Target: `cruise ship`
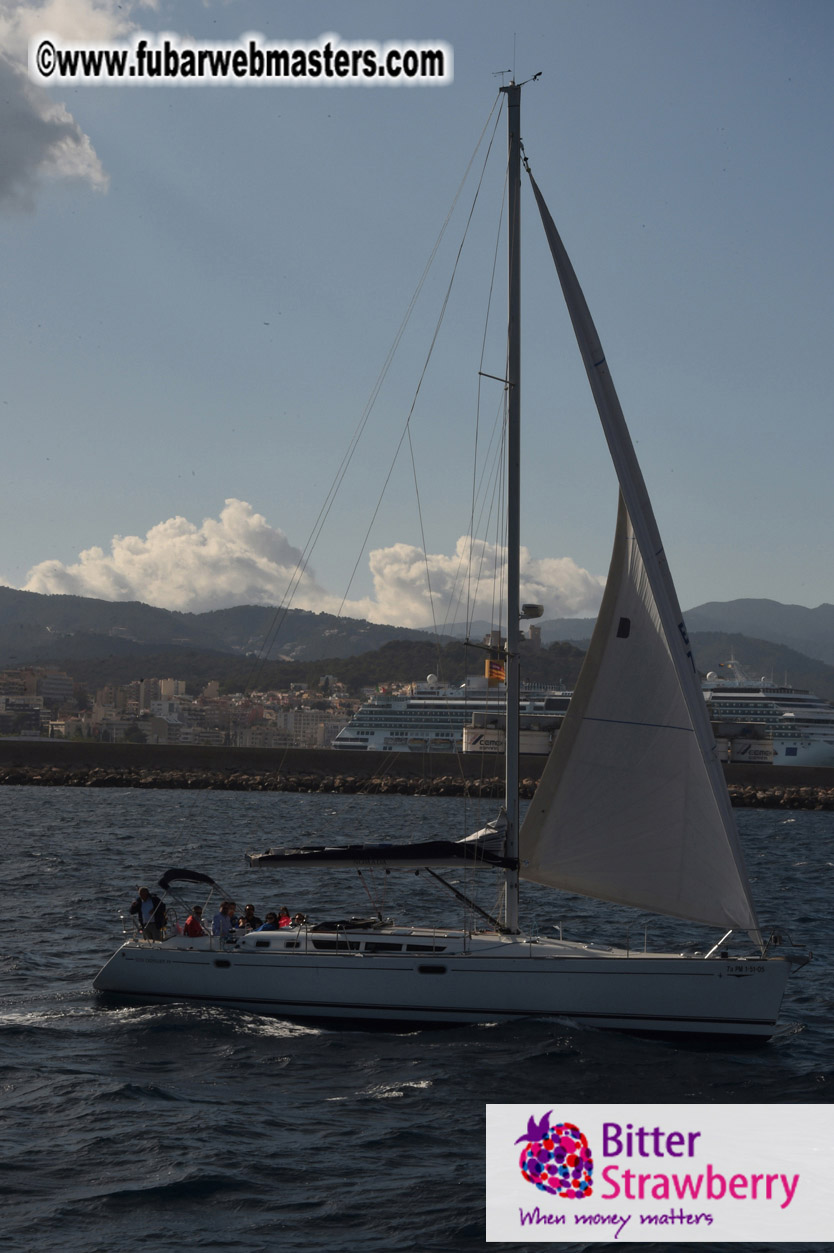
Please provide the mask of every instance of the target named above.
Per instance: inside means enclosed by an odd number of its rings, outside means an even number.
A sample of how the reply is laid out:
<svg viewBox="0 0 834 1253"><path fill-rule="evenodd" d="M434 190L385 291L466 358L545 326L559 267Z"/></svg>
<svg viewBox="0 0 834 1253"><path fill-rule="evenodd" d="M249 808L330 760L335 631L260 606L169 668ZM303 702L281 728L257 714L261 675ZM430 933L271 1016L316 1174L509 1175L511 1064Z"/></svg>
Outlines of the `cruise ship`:
<svg viewBox="0 0 834 1253"><path fill-rule="evenodd" d="M503 731L506 691L503 683L496 684L486 677L471 676L460 686L443 686L436 675L430 674L424 682L415 683L406 692L374 694L333 741L333 748L393 752L486 752L503 751ZM570 701L571 692L545 685L522 684L519 709L521 724L521 752L547 754Z"/></svg>
<svg viewBox="0 0 834 1253"><path fill-rule="evenodd" d="M363 705L333 742L333 748L393 752L503 752L506 688L474 675L459 686L442 685L435 674L401 693L379 692ZM702 688L722 755L727 761L834 767L834 707L808 691L762 679L753 680L746 676L737 661L726 665L727 678L710 671ZM522 685L520 708L522 753L547 754L570 702L571 691L547 686Z"/></svg>
<svg viewBox="0 0 834 1253"><path fill-rule="evenodd" d="M728 760L732 762L758 761L781 765L834 767L834 707L808 690L778 685L764 678L751 679L737 662L731 660L725 667L727 678L710 671L703 686L713 728L721 746L726 746Z"/></svg>

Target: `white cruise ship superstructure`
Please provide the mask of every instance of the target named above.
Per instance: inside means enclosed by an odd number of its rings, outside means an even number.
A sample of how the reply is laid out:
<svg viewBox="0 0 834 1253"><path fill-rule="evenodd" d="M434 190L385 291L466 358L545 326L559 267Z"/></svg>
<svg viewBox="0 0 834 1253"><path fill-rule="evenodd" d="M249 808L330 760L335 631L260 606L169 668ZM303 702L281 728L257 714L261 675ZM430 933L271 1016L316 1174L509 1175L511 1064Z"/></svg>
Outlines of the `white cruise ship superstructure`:
<svg viewBox="0 0 834 1253"><path fill-rule="evenodd" d="M333 748L393 752L503 752L506 696L505 685L491 686L485 677L472 676L459 686L442 685L435 675L412 685L405 691L375 693L334 740ZM702 686L712 725L726 758L732 762L758 762L787 765L834 767L834 707L810 692L763 679L751 680L734 660L727 665L727 679L711 671ZM522 753L547 754L571 699L571 691L544 685L523 685L520 702Z"/></svg>
<svg viewBox="0 0 834 1253"><path fill-rule="evenodd" d="M494 751L502 747L506 694L504 683L493 685L484 677L472 676L459 686L442 685L436 675L429 675L425 682L414 683L404 692L377 692L362 706L333 742L334 749L406 752L463 751L465 734L467 751ZM523 752L546 753L569 705L571 692L550 686L523 684L519 705Z"/></svg>
<svg viewBox="0 0 834 1253"><path fill-rule="evenodd" d="M703 687L713 729L720 741L728 741L730 762L765 761L775 765L834 766L834 707L809 691L775 683L764 678L754 680L747 676L737 662L731 661L726 667L729 677L723 678L713 671L708 674Z"/></svg>

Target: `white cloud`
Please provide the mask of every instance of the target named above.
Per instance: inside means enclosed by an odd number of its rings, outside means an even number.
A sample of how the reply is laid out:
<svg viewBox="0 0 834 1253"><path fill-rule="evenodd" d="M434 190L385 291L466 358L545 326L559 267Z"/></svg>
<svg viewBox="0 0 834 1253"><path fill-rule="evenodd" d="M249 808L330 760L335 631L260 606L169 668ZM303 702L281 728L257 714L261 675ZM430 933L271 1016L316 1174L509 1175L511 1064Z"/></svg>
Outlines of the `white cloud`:
<svg viewBox="0 0 834 1253"><path fill-rule="evenodd" d="M43 32L49 32L62 38L83 41L107 41L122 36L134 28L129 12L136 6L128 0L45 0L41 3L13 3L6 0L0 6L0 46L25 63L29 38Z"/></svg>
<svg viewBox="0 0 834 1253"><path fill-rule="evenodd" d="M151 528L144 538L114 536L109 554L98 546L84 551L73 565L53 560L42 562L29 571L24 590L52 594L71 594L115 601L138 600L165 608L196 612L248 603L276 605L283 602L295 579L302 552L246 502L229 498L218 519L207 519L198 527L182 517L171 518ZM468 616L492 618L493 596L496 604L506 575L503 551L462 537L452 555L426 554L403 543L372 551L369 558L374 590L373 597L348 601L322 588L309 568L300 579L292 603L294 607L414 627L424 627L433 622L465 621L468 599L477 601ZM568 558L533 559L526 550L522 554L522 600L545 604L545 617L594 615L597 611L605 580L578 567ZM474 570L468 589L465 582L469 568Z"/></svg>
<svg viewBox="0 0 834 1253"><path fill-rule="evenodd" d="M66 39L108 41L123 35L135 27L129 16L130 0L48 0L43 5L0 3L0 99L3 103L3 122L0 128L0 206L32 210L38 188L42 178L81 179L98 191L106 190L108 180L91 141L62 102L55 102L47 91L29 80L26 69L29 38L46 31Z"/></svg>
<svg viewBox="0 0 834 1253"><path fill-rule="evenodd" d="M462 622L469 618L498 619L494 607L500 605L507 577L506 552L491 545L461 537L452 555L424 554L420 548L399 544L370 552L370 567L374 583L376 620L418 626L448 622ZM533 558L527 549L521 549L521 601L544 604L545 617L593 616L598 611L605 580L580 568L569 558Z"/></svg>
<svg viewBox="0 0 834 1253"><path fill-rule="evenodd" d="M276 604L281 601L302 555L281 532L271 526L245 502L229 499L217 520L205 519L199 528L181 516L172 518L151 528L143 539L136 536L114 536L109 554L97 546L82 552L77 563L68 566L56 561L44 561L29 571L25 591L72 594L109 600L139 600L169 609L200 611L246 603ZM311 575L304 576L299 587L299 603L324 596Z"/></svg>

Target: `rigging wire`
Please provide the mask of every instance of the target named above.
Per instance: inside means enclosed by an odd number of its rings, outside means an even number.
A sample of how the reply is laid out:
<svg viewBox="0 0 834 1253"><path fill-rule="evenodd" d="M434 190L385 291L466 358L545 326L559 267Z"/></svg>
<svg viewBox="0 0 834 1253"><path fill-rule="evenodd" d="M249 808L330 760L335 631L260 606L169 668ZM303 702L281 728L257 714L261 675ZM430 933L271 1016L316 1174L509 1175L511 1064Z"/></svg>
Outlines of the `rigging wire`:
<svg viewBox="0 0 834 1253"><path fill-rule="evenodd" d="M469 544L467 550L460 553L447 604L443 626L455 621L465 593L466 605L463 618L469 635L477 601L477 590L480 579L476 579L474 596L472 592L472 573L475 538L480 528L480 519L477 527L475 523L476 505L483 487L495 430L488 445L484 465L479 475L479 446L482 399L482 380L485 376L484 369L487 338L491 314L507 189L507 180L505 175L505 184L497 226L495 245L486 306L479 362L473 446L471 503L468 528ZM465 562L466 580L461 581L461 573ZM501 414L500 403L495 422L500 422Z"/></svg>
<svg viewBox="0 0 834 1253"><path fill-rule="evenodd" d="M426 576L430 594L430 579L426 549L425 531L411 435L411 422L447 309L474 213L478 200L501 114L501 106L498 111L462 236L426 356L398 442L358 555L346 587L339 613L343 607L362 557L388 485L404 442L408 443L416 494L422 548L426 565ZM433 599L429 593L435 636L437 631Z"/></svg>
<svg viewBox="0 0 834 1253"><path fill-rule="evenodd" d="M509 173L508 165L505 174L504 191L496 234L489 288L489 293L483 331L478 375L477 398L472 481L472 491L469 533L472 541L476 533L475 524L475 511L477 496L477 462L480 422L482 385L488 329L497 269L501 234L507 197ZM471 593L471 561L468 569L466 622L468 629L474 614L477 594L473 600Z"/></svg>
<svg viewBox="0 0 834 1253"><path fill-rule="evenodd" d="M431 590L431 580L418 479L410 426L410 421L425 374L444 318L456 275L458 266L479 195L501 114L500 108L490 142L487 150L481 174L460 245L430 348L417 388L407 422L409 450L416 496L422 546L426 570L426 582L432 614L432 622L435 635L438 635L434 601ZM486 337L489 315L489 300L484 331L484 338ZM489 296L491 301L493 286L491 281ZM481 365L483 362L483 342L482 340ZM448 608L444 625L448 622Z"/></svg>
<svg viewBox="0 0 834 1253"><path fill-rule="evenodd" d="M434 597L432 589L421 497L412 434L411 421L446 313L462 255L482 187L501 113L499 109L480 175L435 328L404 426L358 556L350 577L339 612L343 607L383 499L403 444L407 440L416 498L427 589L437 650L439 655L440 644ZM496 237L479 364L483 367L495 282L499 245L506 195L506 176L505 189ZM462 553L446 609L444 625L448 622L455 599L454 586L459 583L460 565L464 558ZM474 497L476 493L477 469L473 468L473 502L470 513L474 513ZM479 370L478 391L478 411L480 408L480 374ZM470 566L473 535L470 525ZM476 415L476 429L479 422Z"/></svg>
<svg viewBox="0 0 834 1253"><path fill-rule="evenodd" d="M259 658L253 667L247 688L252 686L281 630L300 584L306 573L311 557L360 442L394 358L435 259L480 148L483 142L497 107L499 119L504 98L499 96L493 104L470 158L439 232L347 448L334 476L327 494L283 594L272 621L265 634ZM361 551L337 614L341 614L361 556ZM497 119L493 131L493 139L497 123Z"/></svg>

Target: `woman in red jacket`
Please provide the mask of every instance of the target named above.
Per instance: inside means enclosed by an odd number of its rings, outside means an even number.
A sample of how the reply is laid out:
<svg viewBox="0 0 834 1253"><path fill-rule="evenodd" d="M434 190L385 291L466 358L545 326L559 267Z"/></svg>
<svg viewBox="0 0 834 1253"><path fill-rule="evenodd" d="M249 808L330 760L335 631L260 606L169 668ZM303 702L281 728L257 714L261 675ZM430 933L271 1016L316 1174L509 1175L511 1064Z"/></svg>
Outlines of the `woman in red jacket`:
<svg viewBox="0 0 834 1253"><path fill-rule="evenodd" d="M186 936L195 937L201 936L205 934L202 922L202 908L199 906L194 906L193 910L187 919L183 928L183 932Z"/></svg>

